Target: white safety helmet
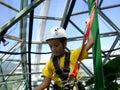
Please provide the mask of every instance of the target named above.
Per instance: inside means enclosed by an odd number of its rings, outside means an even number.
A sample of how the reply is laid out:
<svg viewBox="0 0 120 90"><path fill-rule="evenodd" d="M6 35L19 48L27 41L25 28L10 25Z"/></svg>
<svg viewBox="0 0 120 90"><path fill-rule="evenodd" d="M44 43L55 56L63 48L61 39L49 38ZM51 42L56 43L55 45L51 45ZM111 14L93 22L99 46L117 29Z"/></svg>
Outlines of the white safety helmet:
<svg viewBox="0 0 120 90"><path fill-rule="evenodd" d="M55 27L51 29L47 35L48 35L46 41L50 39L61 38L67 38L65 30L61 27Z"/></svg>

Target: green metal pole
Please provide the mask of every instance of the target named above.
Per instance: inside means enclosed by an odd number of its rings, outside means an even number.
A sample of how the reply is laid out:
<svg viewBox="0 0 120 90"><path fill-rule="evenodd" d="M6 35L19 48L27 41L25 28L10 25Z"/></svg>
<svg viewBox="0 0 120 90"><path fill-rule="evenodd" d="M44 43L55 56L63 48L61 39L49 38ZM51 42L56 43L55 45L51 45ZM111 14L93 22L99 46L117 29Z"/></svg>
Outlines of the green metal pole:
<svg viewBox="0 0 120 90"><path fill-rule="evenodd" d="M25 16L21 18L20 23L20 37L23 41L21 48L20 46L21 52L26 52L27 48L26 47L26 39L27 25L27 15L25 15ZM28 67L27 64L27 54L21 54L21 59L22 69L22 73L27 73L28 72L27 67ZM25 85L25 89L27 90L27 89L29 86L29 80L28 79L29 75L25 74L27 75L23 75L23 78L26 84ZM23 10L28 4L28 0L21 0L21 10Z"/></svg>
<svg viewBox="0 0 120 90"><path fill-rule="evenodd" d="M94 44L92 49L93 53L93 57L94 69L94 79L95 85L94 89L97 90L104 90L103 75L102 60L101 56L101 52L100 37L99 30L98 21L97 10L96 5L94 0L88 0L88 2L89 14L92 10L92 8L93 6L95 11L94 14L93 22L91 28L91 29L94 40Z"/></svg>

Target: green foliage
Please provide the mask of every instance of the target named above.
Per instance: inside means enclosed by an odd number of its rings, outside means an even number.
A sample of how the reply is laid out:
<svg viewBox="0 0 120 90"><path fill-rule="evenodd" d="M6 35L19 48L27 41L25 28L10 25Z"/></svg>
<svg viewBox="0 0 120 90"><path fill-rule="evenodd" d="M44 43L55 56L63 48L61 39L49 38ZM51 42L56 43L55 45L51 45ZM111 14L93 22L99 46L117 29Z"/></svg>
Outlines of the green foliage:
<svg viewBox="0 0 120 90"><path fill-rule="evenodd" d="M120 84L119 86L116 80L119 76L120 77L119 73L120 75L120 55L111 60L106 64L103 66L104 80L105 88L103 89L108 90L120 90ZM90 78L88 81L84 82L86 83L86 87L87 86L94 84L94 77Z"/></svg>

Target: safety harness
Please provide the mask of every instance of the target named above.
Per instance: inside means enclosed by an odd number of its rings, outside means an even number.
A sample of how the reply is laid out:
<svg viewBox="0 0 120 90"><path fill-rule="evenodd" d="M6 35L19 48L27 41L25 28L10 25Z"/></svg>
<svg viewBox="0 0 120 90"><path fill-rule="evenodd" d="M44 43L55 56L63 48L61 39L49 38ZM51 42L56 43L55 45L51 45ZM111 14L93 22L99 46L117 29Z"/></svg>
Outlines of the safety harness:
<svg viewBox="0 0 120 90"><path fill-rule="evenodd" d="M70 72L69 64L70 60L70 52L68 48L66 48L65 51L65 57L64 64L64 68L62 69L59 67L58 58L60 58L60 57L53 55L52 59L53 61L53 63L55 70L56 73L61 79L63 81L67 80L69 72Z"/></svg>
<svg viewBox="0 0 120 90"><path fill-rule="evenodd" d="M56 73L61 79L63 82L64 87L62 87L62 88L55 85L53 87L55 88L52 90L72 90L73 88L73 86L69 85L64 85L68 82L66 82L68 79L69 74L70 70L69 66L70 60L70 52L68 48L66 48L65 51L65 57L64 64L64 68L62 69L59 67L58 58L60 58L54 55L52 57L53 63ZM78 82L77 85L79 90L85 90L85 89L82 83L80 82Z"/></svg>

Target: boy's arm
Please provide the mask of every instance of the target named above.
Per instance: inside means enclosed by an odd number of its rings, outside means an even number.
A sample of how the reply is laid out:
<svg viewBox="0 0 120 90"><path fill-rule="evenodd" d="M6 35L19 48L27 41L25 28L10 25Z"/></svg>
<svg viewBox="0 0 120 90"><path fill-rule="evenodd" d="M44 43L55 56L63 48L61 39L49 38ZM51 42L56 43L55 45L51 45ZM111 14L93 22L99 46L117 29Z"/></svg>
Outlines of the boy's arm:
<svg viewBox="0 0 120 90"><path fill-rule="evenodd" d="M86 45L86 49L87 51L93 46L94 42L93 36L92 35L91 30L90 30L88 38ZM87 26L90 20L89 17L86 21Z"/></svg>
<svg viewBox="0 0 120 90"><path fill-rule="evenodd" d="M48 87L51 81L51 79L46 77L45 77L44 81L39 85L38 86L33 89L35 90L43 90Z"/></svg>

